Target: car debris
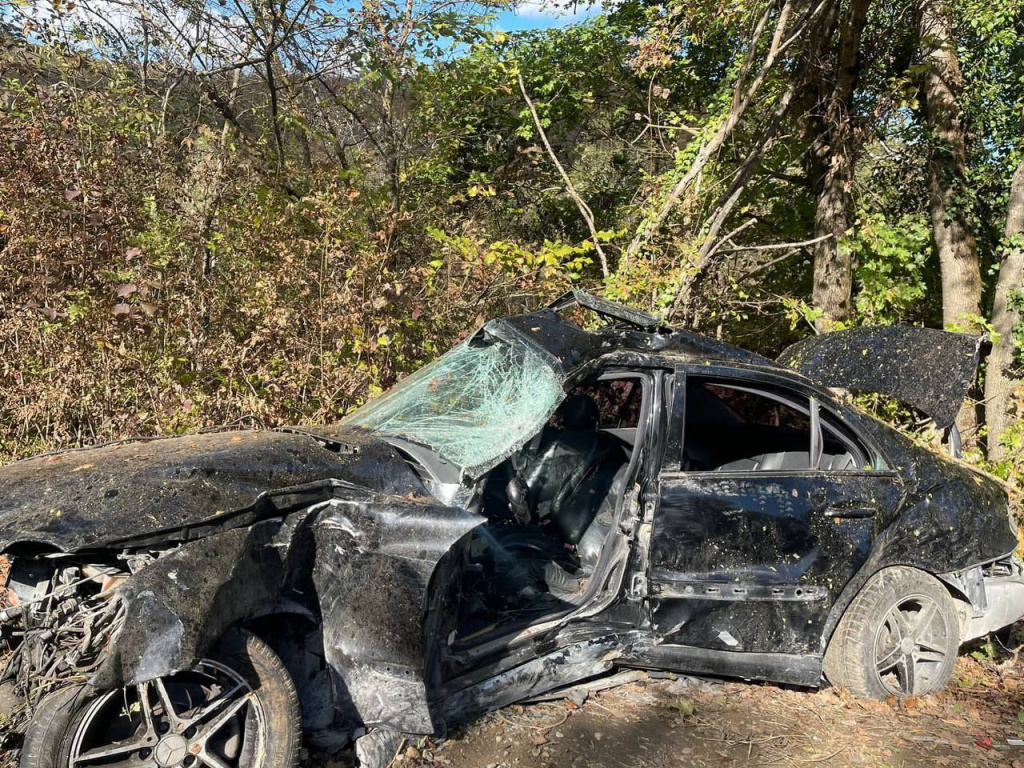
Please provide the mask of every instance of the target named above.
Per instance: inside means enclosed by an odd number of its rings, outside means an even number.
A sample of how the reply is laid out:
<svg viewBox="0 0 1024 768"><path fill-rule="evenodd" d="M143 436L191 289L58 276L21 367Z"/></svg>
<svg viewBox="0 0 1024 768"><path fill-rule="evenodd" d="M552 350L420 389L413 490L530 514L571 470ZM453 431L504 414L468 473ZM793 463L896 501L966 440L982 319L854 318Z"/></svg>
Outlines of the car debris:
<svg viewBox="0 0 1024 768"><path fill-rule="evenodd" d="M21 765L137 768L179 765L292 766L301 743L332 751L352 744L363 766L386 765L406 740L434 734L490 710L630 670L662 670L820 686L826 679L869 697L917 695L946 685L959 644L1024 615L1024 578L1004 490L990 479L930 452L830 394L835 382L903 397L947 427L960 405L980 349L978 339L922 329L866 330L820 337L786 353L789 366L693 333L665 327L653 316L575 291L544 310L489 321L456 348L333 426L231 428L184 436L129 440L30 458L0 468L0 549L12 563L0 625L12 653L0 680L0 700L10 701L4 745L21 743ZM915 359L934 369L931 348L949 351L947 371L910 383ZM575 309L592 313L596 322L583 328L567 318ZM871 376L859 361L872 354Z"/></svg>

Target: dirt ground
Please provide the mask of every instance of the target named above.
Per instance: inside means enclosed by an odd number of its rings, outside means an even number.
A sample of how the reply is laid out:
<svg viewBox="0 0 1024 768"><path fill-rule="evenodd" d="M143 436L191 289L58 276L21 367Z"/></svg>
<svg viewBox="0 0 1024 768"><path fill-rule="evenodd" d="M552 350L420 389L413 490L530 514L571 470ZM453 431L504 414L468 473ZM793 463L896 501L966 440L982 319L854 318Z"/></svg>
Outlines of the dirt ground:
<svg viewBox="0 0 1024 768"><path fill-rule="evenodd" d="M713 766L868 766L875 768L950 766L1001 766L1024 768L1024 676L1017 651L997 653L981 648L977 659L967 654L959 659L953 683L944 693L902 701L864 701L833 690L806 692L765 685L680 679L643 679L588 696L580 705L570 699L509 708L490 715L436 743L427 741L407 747L394 765L406 768L439 765L455 768L511 768L515 766L546 768L673 768Z"/></svg>

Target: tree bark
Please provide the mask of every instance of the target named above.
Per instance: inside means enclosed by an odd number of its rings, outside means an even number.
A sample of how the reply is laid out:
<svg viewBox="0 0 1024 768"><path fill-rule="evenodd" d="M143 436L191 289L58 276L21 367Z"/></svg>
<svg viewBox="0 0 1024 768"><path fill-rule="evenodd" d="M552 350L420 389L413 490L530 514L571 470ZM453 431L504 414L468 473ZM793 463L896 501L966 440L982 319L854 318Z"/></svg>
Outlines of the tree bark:
<svg viewBox="0 0 1024 768"><path fill-rule="evenodd" d="M969 325L980 312L982 287L976 241L966 215L966 140L961 107L963 80L952 34L946 0L920 0L920 44L925 72L924 77L925 114L932 139L931 153L928 166L930 218L940 264L943 302L943 322L946 327Z"/></svg>
<svg viewBox="0 0 1024 768"><path fill-rule="evenodd" d="M919 34L924 71L923 86L926 119L931 141L928 169L929 212L940 265L944 328L968 330L980 313L982 286L976 240L966 215L968 208L966 172L966 135L961 104L964 83L958 59L946 0L919 0L920 23ZM957 424L966 446L977 434L979 424L976 405L970 397L957 416Z"/></svg>
<svg viewBox="0 0 1024 768"><path fill-rule="evenodd" d="M835 81L820 121L818 135L812 147L813 182L816 200L814 235L819 239L813 250L814 275L812 290L812 305L823 312L814 325L821 332L828 331L835 323L848 320L852 313L853 255L842 246L842 240L852 223L854 205L853 186L857 150L853 109L853 96L860 68L860 43L871 0L852 0L842 20L837 57Z"/></svg>
<svg viewBox="0 0 1024 768"><path fill-rule="evenodd" d="M1014 293L1024 290L1024 222L1024 159L1015 171L1011 187L1004 233L1008 247L1000 268L995 293L992 320L993 330L1000 335L988 359L985 382L986 420L988 427L988 453L991 460L1000 461L1006 458L1007 451L1001 440L1010 419L1010 409L1015 389L1020 383L1015 365L1015 353L1014 326L1022 321L1021 311L1013 303Z"/></svg>

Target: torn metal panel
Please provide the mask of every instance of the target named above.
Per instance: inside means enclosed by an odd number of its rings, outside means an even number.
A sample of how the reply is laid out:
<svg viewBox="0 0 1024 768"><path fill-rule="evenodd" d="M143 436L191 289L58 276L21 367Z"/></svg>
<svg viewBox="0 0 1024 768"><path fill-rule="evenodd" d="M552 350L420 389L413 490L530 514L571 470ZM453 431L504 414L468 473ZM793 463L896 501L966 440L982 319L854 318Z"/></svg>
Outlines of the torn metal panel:
<svg viewBox="0 0 1024 768"><path fill-rule="evenodd" d="M1024 613L1024 564L1014 556L963 572L939 575L943 580L952 585L970 600L971 612L964 615L961 630L961 642L972 640L996 631L1018 620Z"/></svg>
<svg viewBox="0 0 1024 768"><path fill-rule="evenodd" d="M386 725L404 731L431 733L438 725L427 701L426 659L431 656L423 629L423 617L427 609L427 592L434 567L455 542L483 520L460 509L389 505L355 510L339 498L319 512L312 526L317 554L312 577L324 619L324 642L327 661L343 683L365 725Z"/></svg>
<svg viewBox="0 0 1024 768"><path fill-rule="evenodd" d="M443 702L444 715L451 722L464 722L474 716L497 709L525 698L538 695L609 671L628 650L636 636L631 633L625 636L611 634L573 643L467 687L447 692Z"/></svg>
<svg viewBox="0 0 1024 768"><path fill-rule="evenodd" d="M690 332L676 329L652 332L647 332L629 328L605 328L587 331L563 319L553 310L547 309L532 313L508 317L489 323L488 327L504 326L518 333L551 355L566 378L610 355L622 355L631 353L636 357L643 356L649 362L658 362L653 356L663 356L674 361L727 363L788 372L787 368L774 361L735 346Z"/></svg>
<svg viewBox="0 0 1024 768"><path fill-rule="evenodd" d="M398 755L405 740L404 734L388 728L379 728L358 738L355 745L359 768L388 768Z"/></svg>
<svg viewBox="0 0 1024 768"><path fill-rule="evenodd" d="M265 495L327 479L346 480L390 493L424 493L423 485L391 446L356 435L345 435L347 451L331 450L313 436L291 432L245 430L118 443L92 449L81 449L20 461L0 468L0 552L14 542L32 541L71 551L102 547L123 539L139 539L148 534L190 526L240 510L251 508Z"/></svg>
<svg viewBox="0 0 1024 768"><path fill-rule="evenodd" d="M980 565L965 570L944 574L938 574L939 578L950 586L960 595L966 599L971 608L971 618L976 618L984 615L989 609L983 569Z"/></svg>
<svg viewBox="0 0 1024 768"><path fill-rule="evenodd" d="M118 592L127 609L124 629L112 640L103 663L89 682L99 690L146 681L191 668L208 648L232 625L258 612L264 603L275 600L282 591L293 530L276 521L265 521L250 527L228 530L182 546L164 555L134 576Z"/></svg>
<svg viewBox="0 0 1024 768"><path fill-rule="evenodd" d="M778 358L781 363L826 386L887 395L916 408L931 417L941 429L953 423L973 380L980 358L982 345L986 338L910 326L860 327L810 337L786 349Z"/></svg>
<svg viewBox="0 0 1024 768"><path fill-rule="evenodd" d="M600 297L594 296L578 289L574 289L548 306L556 312L572 306L578 306L591 310L601 317L627 324L644 331L669 330L660 319L646 312L624 306Z"/></svg>
<svg viewBox="0 0 1024 768"><path fill-rule="evenodd" d="M461 537L483 520L462 510L386 496L353 487L335 485L333 499L282 520L270 519L245 528L231 529L182 546L158 559L128 582L120 591L128 610L125 627L112 643L104 663L90 682L100 690L145 681L190 668L228 627L259 615L282 598L307 607L322 623L324 656L336 687L336 699L355 708L350 714L361 725L384 725L408 732L434 733L437 725L427 704L425 660L429 656L422 625L430 576L436 563Z"/></svg>

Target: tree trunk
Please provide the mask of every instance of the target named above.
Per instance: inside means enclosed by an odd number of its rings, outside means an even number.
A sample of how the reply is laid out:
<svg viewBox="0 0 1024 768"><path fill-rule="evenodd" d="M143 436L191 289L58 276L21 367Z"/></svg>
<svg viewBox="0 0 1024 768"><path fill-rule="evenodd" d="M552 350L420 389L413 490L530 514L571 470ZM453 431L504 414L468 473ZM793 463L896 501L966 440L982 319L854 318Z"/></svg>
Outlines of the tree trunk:
<svg viewBox="0 0 1024 768"><path fill-rule="evenodd" d="M987 363L985 385L986 419L988 426L988 451L990 460L1001 461L1006 457L1007 450L1000 440L1009 422L1009 412L1015 389L1020 383L1015 374L1015 343L1013 334L1014 326L1023 319L1018 305L1014 307L1014 293L1024 290L1024 222L1024 160L1022 160L1015 173L1011 187L1005 227L1005 237L1008 247L1000 268L995 293L992 320L993 330L999 334L999 341L994 346Z"/></svg>
<svg viewBox="0 0 1024 768"><path fill-rule="evenodd" d="M982 286L976 241L966 216L966 142L960 102L963 88L963 81L953 39L945 0L920 0L920 43L925 70L924 79L925 112L932 139L931 153L928 167L930 216L940 264L943 300L943 323L947 328L968 326L980 312Z"/></svg>
<svg viewBox="0 0 1024 768"><path fill-rule="evenodd" d="M855 127L852 112L854 91L860 67L860 43L867 16L870 0L851 0L850 6L842 21L835 82L826 107L822 125L812 149L816 201L814 238L819 238L813 249L814 275L812 294L813 305L823 313L815 323L820 332L828 331L835 323L848 320L852 312L853 256L841 243L852 222L854 202L853 188L856 153Z"/></svg>
<svg viewBox="0 0 1024 768"><path fill-rule="evenodd" d="M963 81L952 33L946 0L919 0L920 22L919 34L924 72L923 86L926 118L931 140L928 168L929 208L933 235L939 258L942 288L943 324L946 329L969 330L980 313L982 286L976 240L967 219L966 140L961 103ZM957 424L966 445L977 435L978 421L975 403L967 401L958 415Z"/></svg>

